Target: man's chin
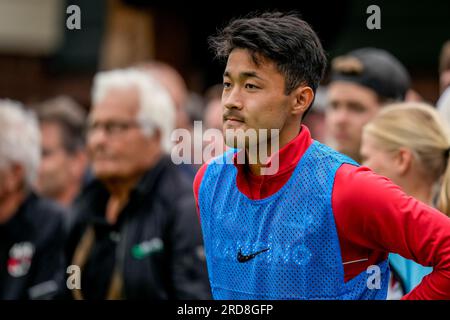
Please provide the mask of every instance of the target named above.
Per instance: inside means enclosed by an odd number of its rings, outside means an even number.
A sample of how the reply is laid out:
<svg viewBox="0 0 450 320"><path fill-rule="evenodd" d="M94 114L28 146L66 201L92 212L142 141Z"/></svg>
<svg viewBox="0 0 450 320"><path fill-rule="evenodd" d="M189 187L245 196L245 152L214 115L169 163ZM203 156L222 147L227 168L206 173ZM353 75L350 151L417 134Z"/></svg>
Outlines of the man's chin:
<svg viewBox="0 0 450 320"><path fill-rule="evenodd" d="M51 186L41 185L35 189L40 194L46 197L55 198L60 194L64 187L65 186L61 186L55 187L57 186Z"/></svg>
<svg viewBox="0 0 450 320"><path fill-rule="evenodd" d="M229 131L225 134L224 139L225 145L231 148L236 149L242 149L246 147L246 139L241 137L239 137L233 134L233 133Z"/></svg>
<svg viewBox="0 0 450 320"><path fill-rule="evenodd" d="M338 140L331 137L328 137L325 141L326 144L335 150L352 158L355 159L354 157L359 157L359 148L354 148L352 144L351 146L350 143L346 143L340 142Z"/></svg>
<svg viewBox="0 0 450 320"><path fill-rule="evenodd" d="M114 180L118 179L123 178L121 174L116 170L108 169L108 170L103 168L101 169L95 169L94 167L93 171L93 175L94 174L96 178L102 181Z"/></svg>

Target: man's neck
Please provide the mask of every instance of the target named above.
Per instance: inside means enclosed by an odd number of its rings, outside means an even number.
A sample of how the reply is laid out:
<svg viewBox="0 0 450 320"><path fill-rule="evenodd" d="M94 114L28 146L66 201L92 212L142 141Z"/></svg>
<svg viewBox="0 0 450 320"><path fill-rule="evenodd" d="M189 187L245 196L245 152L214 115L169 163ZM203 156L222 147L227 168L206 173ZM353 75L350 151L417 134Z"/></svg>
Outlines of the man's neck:
<svg viewBox="0 0 450 320"><path fill-rule="evenodd" d="M110 179L105 179L101 181L109 192L111 197L120 198L127 198L132 189L135 187L145 172L156 166L158 162L162 158L163 154L161 153L155 153L147 158L146 164L141 164L139 169L135 173L125 177L117 177Z"/></svg>
<svg viewBox="0 0 450 320"><path fill-rule="evenodd" d="M140 176L136 176L120 179L116 179L103 182L110 194L110 198L108 200L106 208L105 216L107 221L112 225L116 223L119 215L122 210L128 202L130 193L139 181Z"/></svg>
<svg viewBox="0 0 450 320"><path fill-rule="evenodd" d="M54 198L58 203L67 208L71 206L72 205L74 200L79 193L80 191L81 185L81 181L74 181L74 182L67 184L66 188Z"/></svg>
<svg viewBox="0 0 450 320"><path fill-rule="evenodd" d="M254 175L262 175L262 170L267 169L267 160L277 153L285 146L290 142L297 137L300 132L301 128L300 123L297 127L289 131L287 130L279 135L275 136L270 139L266 143L262 145L258 145L258 147L253 149L246 148L246 165L251 173ZM275 142L274 139L278 139L278 143ZM259 148L265 148L262 150Z"/></svg>
<svg viewBox="0 0 450 320"><path fill-rule="evenodd" d="M15 192L7 194L9 195L2 196L2 199L0 199L0 224L3 224L9 221L16 213L18 209L24 200L25 198L25 192L23 191L17 191Z"/></svg>
<svg viewBox="0 0 450 320"><path fill-rule="evenodd" d="M128 203L130 194L132 190L139 182L139 181L145 173L148 170L152 168L156 165L163 155L162 153L157 153L155 152L152 157L147 159L147 164L141 168L146 168L139 171L134 174L127 177L104 180L103 179L103 183L110 194L110 197L108 201L105 214L107 221L111 224L115 224L117 221L119 215L123 209Z"/></svg>

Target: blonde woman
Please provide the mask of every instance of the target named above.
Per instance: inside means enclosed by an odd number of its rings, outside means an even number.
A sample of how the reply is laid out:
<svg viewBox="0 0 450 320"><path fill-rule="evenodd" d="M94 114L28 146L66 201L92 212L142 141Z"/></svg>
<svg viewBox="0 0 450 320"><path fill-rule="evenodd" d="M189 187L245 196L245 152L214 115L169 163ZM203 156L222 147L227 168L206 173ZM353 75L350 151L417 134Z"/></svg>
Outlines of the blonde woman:
<svg viewBox="0 0 450 320"><path fill-rule="evenodd" d="M370 122L364 127L361 150L364 165L368 166L377 173L385 176L402 188L404 192L427 204L432 205L448 216L450 215L450 169L448 165L449 160L450 140L447 128L444 123L440 121L439 116L433 107L422 103L409 102L394 104L387 106ZM395 254L391 254L389 259L391 265L398 274L403 282L406 293L413 289L421 280L425 276L432 271L432 268L423 266Z"/></svg>

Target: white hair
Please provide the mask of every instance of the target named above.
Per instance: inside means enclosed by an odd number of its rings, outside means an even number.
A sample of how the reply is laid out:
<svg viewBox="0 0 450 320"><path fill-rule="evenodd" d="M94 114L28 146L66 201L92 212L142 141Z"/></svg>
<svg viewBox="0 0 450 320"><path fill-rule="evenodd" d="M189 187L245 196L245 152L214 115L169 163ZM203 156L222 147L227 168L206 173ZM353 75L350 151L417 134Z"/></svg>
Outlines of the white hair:
<svg viewBox="0 0 450 320"><path fill-rule="evenodd" d="M157 80L148 73L138 69L131 68L127 69L122 69L100 72L95 75L92 96L93 103L95 104L102 100L110 90L115 89L128 88L133 85L138 89L140 106L137 118L143 133L148 136L153 135L155 127L159 129L161 133L161 143L165 151L170 153L172 146L171 135L175 122L175 107L173 101L168 92Z"/></svg>
<svg viewBox="0 0 450 320"><path fill-rule="evenodd" d="M38 122L34 112L25 109L22 104L16 101L0 99L0 168L4 169L13 164L18 164L23 166L25 171L25 183L27 187L31 187L34 183L37 176L38 168L40 164L41 154L41 137Z"/></svg>

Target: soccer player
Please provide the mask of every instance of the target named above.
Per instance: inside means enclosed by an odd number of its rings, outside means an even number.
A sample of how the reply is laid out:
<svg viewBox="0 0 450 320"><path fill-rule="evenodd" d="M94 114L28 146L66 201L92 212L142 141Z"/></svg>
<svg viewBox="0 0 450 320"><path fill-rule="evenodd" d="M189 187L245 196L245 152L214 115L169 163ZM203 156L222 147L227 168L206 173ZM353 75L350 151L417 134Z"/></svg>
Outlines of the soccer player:
<svg viewBox="0 0 450 320"><path fill-rule="evenodd" d="M347 157L311 139L309 129L300 123L313 101L315 92L324 72L326 60L320 41L309 25L294 14L264 13L234 20L210 41L218 56L227 59L224 75L222 96L224 128L230 148L222 157L214 159L200 169L193 184L202 226L207 263L213 297L217 299L385 299L389 274L387 257L390 251L435 269L405 299L450 299L450 219L436 210L407 195L389 180L376 174ZM264 129L277 129L278 133L256 140L256 146L279 144L279 150L271 154L268 161L256 161L252 152L252 139L239 139L238 130L261 133ZM279 163L276 173L265 171L277 158Z"/></svg>

